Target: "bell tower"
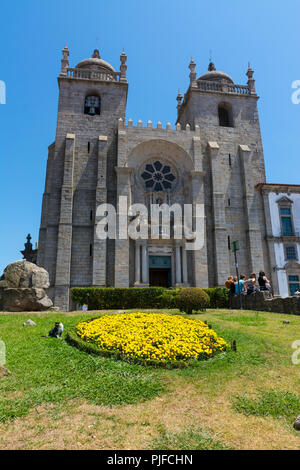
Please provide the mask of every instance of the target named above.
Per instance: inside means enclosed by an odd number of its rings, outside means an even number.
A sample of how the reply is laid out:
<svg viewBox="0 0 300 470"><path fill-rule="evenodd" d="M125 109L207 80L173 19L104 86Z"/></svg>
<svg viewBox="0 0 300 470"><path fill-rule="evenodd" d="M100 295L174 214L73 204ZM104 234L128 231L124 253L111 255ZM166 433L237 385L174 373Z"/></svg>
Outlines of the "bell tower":
<svg viewBox="0 0 300 470"><path fill-rule="evenodd" d="M264 216L262 199L254 187L259 183L265 181L265 171L263 151L257 105L258 97L255 88L254 72L249 63L246 75L248 80L246 85L236 84L228 74L217 70L213 62L209 63L208 71L197 79L195 62L191 59L189 66L190 72L189 76L190 80L189 87L182 100L181 94L177 95L177 121L184 129L189 124L192 130L199 126L203 168L206 172L204 188L205 194L205 206L207 223L208 257L211 261L209 265L209 285L223 285L229 274L235 273L234 259L231 251L232 241L239 240L241 249L239 254L240 262L240 271L246 273L254 272L258 273L260 269L268 270L268 259L265 238Z"/></svg>
<svg viewBox="0 0 300 470"><path fill-rule="evenodd" d="M39 239L38 264L46 268L50 274L51 294L56 306L64 310L69 309L69 288L73 286L107 286L113 276L114 262L113 255L106 241L98 240L95 233L95 215L98 205L106 202L115 203L116 187L115 167L117 163L117 139L116 135L119 118L125 119L128 85L126 76L127 66L127 58L124 50L120 57L120 71L116 72L113 66L101 58L99 51L95 50L92 57L81 61L73 68L69 68L69 50L66 45L62 52L61 71L58 78L59 96L56 138L54 143L49 147L49 151Z"/></svg>

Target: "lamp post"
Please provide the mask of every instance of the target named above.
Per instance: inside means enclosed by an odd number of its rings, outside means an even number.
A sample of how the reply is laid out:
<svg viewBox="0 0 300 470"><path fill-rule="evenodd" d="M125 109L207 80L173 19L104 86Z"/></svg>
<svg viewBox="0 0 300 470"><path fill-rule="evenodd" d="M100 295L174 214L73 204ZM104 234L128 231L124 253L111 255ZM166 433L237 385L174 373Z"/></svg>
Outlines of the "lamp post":
<svg viewBox="0 0 300 470"><path fill-rule="evenodd" d="M232 251L234 252L235 262L236 272L238 283L238 288L240 303L240 309L244 308L243 307L242 302L242 297L240 285L239 278L239 274L237 256L237 251L239 251L240 250L239 243L238 241L234 241L232 244Z"/></svg>

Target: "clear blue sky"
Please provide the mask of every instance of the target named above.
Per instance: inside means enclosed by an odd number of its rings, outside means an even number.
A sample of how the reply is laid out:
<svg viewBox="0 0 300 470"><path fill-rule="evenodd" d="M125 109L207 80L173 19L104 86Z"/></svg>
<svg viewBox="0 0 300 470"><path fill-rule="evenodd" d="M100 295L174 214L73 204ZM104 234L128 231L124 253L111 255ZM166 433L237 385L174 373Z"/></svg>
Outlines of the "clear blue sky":
<svg viewBox="0 0 300 470"><path fill-rule="evenodd" d="M129 98L126 118L132 117L135 122L139 119L174 123L176 118L176 96L179 87L185 93L189 80L188 64L192 55L197 65L197 75L207 70L210 48L217 68L230 74L236 83L245 83L248 60L255 71L256 87L260 96L259 107L268 182L300 184L300 135L299 130L300 106L291 103L291 83L300 78L299 39L300 0L225 0L204 1L200 0L25 0L2 0L0 7L1 20L0 39L0 80L5 81L7 88L7 105L0 105L1 138L0 143L0 211L1 219L0 242L0 273L8 263L21 258L20 252L28 232L32 233L33 241L37 241L48 147L55 137L58 90L56 78L60 69L61 51L67 41L70 51L70 64L74 65L83 58L89 57L96 46L97 36L101 57L119 69L119 56L124 46L128 57Z"/></svg>

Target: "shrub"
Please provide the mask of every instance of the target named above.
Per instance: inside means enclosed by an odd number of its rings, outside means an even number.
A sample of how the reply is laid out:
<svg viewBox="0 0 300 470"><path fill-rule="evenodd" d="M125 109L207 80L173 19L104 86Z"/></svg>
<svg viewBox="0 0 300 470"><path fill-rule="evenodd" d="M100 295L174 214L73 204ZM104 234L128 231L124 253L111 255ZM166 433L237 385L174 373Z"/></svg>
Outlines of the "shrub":
<svg viewBox="0 0 300 470"><path fill-rule="evenodd" d="M165 288L159 299L161 302L161 307L166 308L175 309L176 307L176 297L179 292L179 289L171 288L170 289L166 289Z"/></svg>
<svg viewBox="0 0 300 470"><path fill-rule="evenodd" d="M75 287L71 289L72 299L74 303L82 305L84 304L88 305L89 310L112 309L150 308L178 308L178 304L176 298L180 291L180 289L171 288L167 289L160 287L134 288L117 288L113 287L109 288ZM209 297L210 301L209 306L212 308L229 308L229 300L228 291L226 288L217 287L213 288L202 289Z"/></svg>
<svg viewBox="0 0 300 470"><path fill-rule="evenodd" d="M209 297L207 293L203 290L199 288L183 288L177 293L175 300L177 309L178 307L182 311L188 314L192 314L194 310L194 312L204 311L209 305Z"/></svg>
<svg viewBox="0 0 300 470"><path fill-rule="evenodd" d="M72 299L74 303L82 305L86 304L89 310L114 309L148 308L174 308L175 304L174 298L176 293L176 289L166 289L162 287L134 288L95 288L91 287L85 288L75 287L71 289Z"/></svg>
<svg viewBox="0 0 300 470"><path fill-rule="evenodd" d="M213 288L207 288L203 289L208 295L210 299L210 308L229 308L229 292L227 288L220 287L217 287Z"/></svg>

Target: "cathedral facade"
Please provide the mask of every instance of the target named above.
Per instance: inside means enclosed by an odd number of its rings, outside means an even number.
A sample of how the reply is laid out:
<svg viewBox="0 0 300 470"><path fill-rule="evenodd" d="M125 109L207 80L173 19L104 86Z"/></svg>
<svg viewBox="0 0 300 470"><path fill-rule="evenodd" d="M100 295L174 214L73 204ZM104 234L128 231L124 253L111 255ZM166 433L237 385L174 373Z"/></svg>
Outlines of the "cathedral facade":
<svg viewBox="0 0 300 470"><path fill-rule="evenodd" d="M45 189L43 200L37 263L49 271L51 286L49 293L58 307L65 310L70 309L70 286L110 286L127 287L157 285L210 287L223 285L229 274L235 274L234 256L231 249L233 241L239 240L239 270L247 275L263 270L270 275L272 271L266 233L266 208L259 185L265 183L265 168L253 71L249 64L246 85L237 85L228 74L216 70L213 63L209 63L209 70L198 78L195 71L196 65L192 59L189 65L190 85L184 96L177 95L177 119L176 126L137 122L126 120L126 106L128 89L126 55L122 53L119 73L101 57L97 49L90 59L83 60L73 68L69 68L69 51L67 46L64 51L59 78L59 98L56 140L49 148ZM198 250L187 250L185 240L170 239L100 239L97 235L97 208L106 202L117 208L120 196L126 196L130 204L140 203L148 207L152 203L183 204L201 205L204 209L204 242Z"/></svg>

